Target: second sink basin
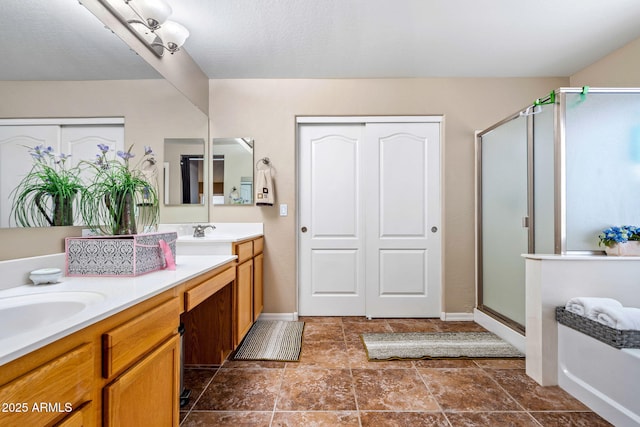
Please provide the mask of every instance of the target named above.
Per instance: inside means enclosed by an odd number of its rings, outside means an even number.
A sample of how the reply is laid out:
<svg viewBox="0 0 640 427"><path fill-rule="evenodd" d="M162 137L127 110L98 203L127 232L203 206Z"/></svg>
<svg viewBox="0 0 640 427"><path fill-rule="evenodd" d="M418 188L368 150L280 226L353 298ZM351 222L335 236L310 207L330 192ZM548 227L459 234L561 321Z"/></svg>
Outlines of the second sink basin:
<svg viewBox="0 0 640 427"><path fill-rule="evenodd" d="M48 293L41 293L4 298L0 298L0 324L8 326L0 329L0 340L61 321L82 311L91 305L104 300L104 295L96 292L52 292Z"/></svg>

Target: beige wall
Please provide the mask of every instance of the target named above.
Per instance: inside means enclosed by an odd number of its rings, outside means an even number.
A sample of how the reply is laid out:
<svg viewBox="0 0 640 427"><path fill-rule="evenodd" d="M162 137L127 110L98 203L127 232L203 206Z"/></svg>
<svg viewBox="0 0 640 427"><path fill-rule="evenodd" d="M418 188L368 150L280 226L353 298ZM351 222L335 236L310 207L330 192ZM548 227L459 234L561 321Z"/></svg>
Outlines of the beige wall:
<svg viewBox="0 0 640 427"><path fill-rule="evenodd" d="M278 173L276 177L277 203L289 204L289 217L278 217L277 208L215 206L210 213L213 222L229 221L264 222L267 236L265 275L267 312L293 312L296 307L295 235L296 231L295 115L378 115L445 114L444 157L444 310L448 312L470 312L474 305L473 188L473 132L487 127L558 87L567 86L631 87L640 86L640 38L599 61L567 78L525 79L400 79L326 80L210 80L209 98L211 137L251 136L256 139L255 158L270 156ZM164 81L122 81L113 82L0 82L0 118L25 117L52 117L125 116L127 142L151 145L161 153L161 141L166 137L186 138L206 135L199 112L193 113L191 104ZM62 249L61 236L79 233L74 227L61 230L0 230L0 260L58 252ZM163 208L161 222L205 221L207 215L198 207Z"/></svg>
<svg viewBox="0 0 640 427"><path fill-rule="evenodd" d="M570 78L570 86L577 87L585 86L600 87L640 87L640 38L626 45L580 71L574 74Z"/></svg>
<svg viewBox="0 0 640 427"><path fill-rule="evenodd" d="M125 145L135 144L134 153L142 154L144 145L152 146L161 165L164 138L197 138L208 139L208 118L170 84L163 80L137 80L131 81L36 82L20 82L0 81L0 118L110 117L125 117ZM0 260L60 252L62 247L60 238L66 235L76 235L81 231L73 226L54 230L47 228L28 230L0 229ZM207 217L206 207L161 207L161 221L168 222L204 221ZM10 203L1 199L0 203Z"/></svg>
<svg viewBox="0 0 640 427"><path fill-rule="evenodd" d="M569 85L568 78L514 79L442 79L286 80L210 80L210 97L211 137L249 136L255 138L255 159L268 156L276 170L276 202L289 204L289 217L279 217L277 207L248 207L238 208L219 206L212 208L210 220L214 222L264 222L266 238L265 246L265 312L296 312L296 171L295 116L302 115L445 115L443 195L444 269L444 312L471 312L475 304L474 195L474 131L486 128L556 88Z"/></svg>

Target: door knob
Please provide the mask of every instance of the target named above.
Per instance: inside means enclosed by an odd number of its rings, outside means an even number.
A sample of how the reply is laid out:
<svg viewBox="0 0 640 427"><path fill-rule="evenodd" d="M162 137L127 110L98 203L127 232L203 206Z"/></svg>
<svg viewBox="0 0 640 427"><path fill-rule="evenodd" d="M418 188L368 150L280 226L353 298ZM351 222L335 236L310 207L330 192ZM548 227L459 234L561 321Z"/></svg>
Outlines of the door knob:
<svg viewBox="0 0 640 427"><path fill-rule="evenodd" d="M306 233L307 231L307 227L303 226L301 229L301 232Z"/></svg>
<svg viewBox="0 0 640 427"><path fill-rule="evenodd" d="M432 233L436 233L438 230L439 229L435 226L433 226L432 228L431 226L431 231Z"/></svg>

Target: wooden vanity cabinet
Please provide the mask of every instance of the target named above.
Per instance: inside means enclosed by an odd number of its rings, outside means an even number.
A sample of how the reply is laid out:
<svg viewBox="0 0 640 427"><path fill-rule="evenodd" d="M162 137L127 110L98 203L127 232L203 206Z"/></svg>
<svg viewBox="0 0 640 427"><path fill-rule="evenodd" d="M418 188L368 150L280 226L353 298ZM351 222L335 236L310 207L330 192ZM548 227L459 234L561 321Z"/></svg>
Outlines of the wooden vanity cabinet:
<svg viewBox="0 0 640 427"><path fill-rule="evenodd" d="M179 426L180 340L178 324L186 312L214 312L216 333L199 323L200 317L192 318L199 342L215 343L217 358L230 353L233 342L232 327L232 297L237 263L231 262L193 278L144 301L8 363L0 367L0 405L7 404L6 411L0 413L0 426L50 426L79 427L132 425ZM217 308L212 311L208 304L215 304ZM42 412L36 409L45 404Z"/></svg>
<svg viewBox="0 0 640 427"><path fill-rule="evenodd" d="M103 425L108 426L131 425L176 426L179 420L179 403L176 397L179 393L180 373L180 352L178 331L180 310L180 300L177 296L108 331L102 335L102 346L103 376L108 379L113 379L103 390Z"/></svg>
<svg viewBox="0 0 640 427"><path fill-rule="evenodd" d="M153 350L103 389L103 404L104 408L103 419L103 426L178 426L179 420L180 353L179 335L173 335L159 346Z"/></svg>
<svg viewBox="0 0 640 427"><path fill-rule="evenodd" d="M85 343L69 351L63 352L40 366L22 375L10 382L0 387L0 402L2 406L0 414L0 425L30 426L45 425L50 425L56 422L64 424L75 416L78 409L84 404L90 403L92 398L93 368L93 350L91 344ZM96 425L91 420L92 416L87 416L86 426Z"/></svg>
<svg viewBox="0 0 640 427"><path fill-rule="evenodd" d="M184 311L180 318L184 326L184 350L183 359L185 365L221 365L233 348L234 337L233 332L233 291L236 278L236 263L233 262L194 282L189 281L185 284L184 301Z"/></svg>
<svg viewBox="0 0 640 427"><path fill-rule="evenodd" d="M238 256L237 264L236 284L234 294L234 347L237 347L258 317L262 311L263 307L263 249L264 237L260 237L250 240L238 242L233 245L233 253Z"/></svg>

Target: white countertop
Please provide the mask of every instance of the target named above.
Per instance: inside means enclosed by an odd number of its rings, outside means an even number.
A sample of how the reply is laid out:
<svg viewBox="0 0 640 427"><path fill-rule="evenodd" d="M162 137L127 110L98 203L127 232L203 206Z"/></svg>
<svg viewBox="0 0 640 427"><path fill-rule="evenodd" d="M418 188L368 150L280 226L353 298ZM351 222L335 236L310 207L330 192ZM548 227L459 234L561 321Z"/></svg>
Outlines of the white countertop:
<svg viewBox="0 0 640 427"><path fill-rule="evenodd" d="M205 237L193 238L193 230L195 223L187 224L158 224L158 231L174 231L178 234L178 238L177 242L181 244L190 244L233 243L262 236L264 229L262 223L200 223L200 225L209 227L204 230Z"/></svg>
<svg viewBox="0 0 640 427"><path fill-rule="evenodd" d="M178 244L199 244L222 243L233 243L254 238L263 236L263 234L259 232L236 233L236 234L219 233L215 231L206 235L203 237L194 237L191 235L184 236L179 236L177 240Z"/></svg>
<svg viewBox="0 0 640 427"><path fill-rule="evenodd" d="M214 269L237 258L233 255L195 256L176 256L176 271L163 270L135 277L63 277L60 283L49 285L24 285L0 291L0 299L35 294L70 292L94 292L103 295L105 299L91 304L81 311L67 318L32 329L26 332L10 335L0 339L0 366L117 313L159 294L203 273ZM11 324L4 324L2 328L12 328Z"/></svg>
<svg viewBox="0 0 640 427"><path fill-rule="evenodd" d="M571 254L567 255L559 254L520 254L523 258L535 260L564 261L600 261L607 262L614 261L612 262L639 261L640 257L636 256L611 256L595 254Z"/></svg>

